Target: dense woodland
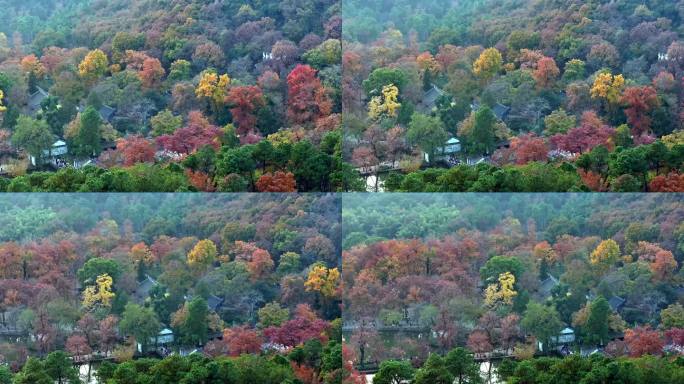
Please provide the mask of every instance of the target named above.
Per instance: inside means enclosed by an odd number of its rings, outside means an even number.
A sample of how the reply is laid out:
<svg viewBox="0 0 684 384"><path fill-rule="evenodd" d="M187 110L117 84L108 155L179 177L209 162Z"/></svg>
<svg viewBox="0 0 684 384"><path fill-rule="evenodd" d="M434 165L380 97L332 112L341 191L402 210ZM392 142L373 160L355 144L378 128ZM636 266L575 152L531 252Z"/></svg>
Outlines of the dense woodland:
<svg viewBox="0 0 684 384"><path fill-rule="evenodd" d="M466 347L471 360L510 360L497 368L499 376L521 376L514 383L581 382L568 379L556 381L563 370L592 370L592 364L612 372L644 364L642 377L650 372L649 360L601 360L621 358L628 359L649 355L675 358L684 352L684 273L681 267L684 257L684 200L675 194L563 194L451 194L346 196L343 205L343 311L345 341L354 354L354 364L361 369L372 369L385 360L400 360L412 367L430 366L455 347ZM661 373L681 380L684 370L681 359ZM560 357L571 356L576 360L529 360L534 356ZM420 381L416 372L416 383L448 383L452 381ZM490 364L484 379L494 371ZM637 381L586 381L641 383ZM529 378L539 374L538 382Z"/></svg>
<svg viewBox="0 0 684 384"><path fill-rule="evenodd" d="M358 190L360 181L350 166L342 162L340 67L341 58L339 2L330 0L255 1L137 0L31 0L27 1L0 1L0 138L0 171L6 178L0 181L0 189L14 192L37 191L259 191L268 192Z"/></svg>
<svg viewBox="0 0 684 384"><path fill-rule="evenodd" d="M520 361L504 360L498 370L501 379L507 383L544 384L606 383L627 384L665 384L681 382L684 378L684 361L680 358L671 360L648 356L637 358L624 358L612 359L598 356L588 357L573 356L563 359L545 357ZM404 382L410 382L416 384L448 384L459 383L480 384L484 382L480 374L478 365L469 350L460 347L452 350L443 356L432 354L422 367L416 369L406 361L388 360L382 363L378 372L373 379L373 384L394 384Z"/></svg>
<svg viewBox="0 0 684 384"><path fill-rule="evenodd" d="M684 191L683 79L684 75L684 2L655 0L565 1L491 0L361 1L343 1L343 65L345 156L365 175L382 180L369 183L372 190L420 192L458 191ZM446 145L448 139L458 139L451 148Z"/></svg>
<svg viewBox="0 0 684 384"><path fill-rule="evenodd" d="M332 195L186 194L162 195L58 194L50 195L11 195L1 201L0 247L0 382L6 384L11 372L17 372L12 383L76 383L74 366L103 361L94 370L102 383L254 383L342 383L348 375L342 366L341 326L339 301L340 259L340 200Z"/></svg>

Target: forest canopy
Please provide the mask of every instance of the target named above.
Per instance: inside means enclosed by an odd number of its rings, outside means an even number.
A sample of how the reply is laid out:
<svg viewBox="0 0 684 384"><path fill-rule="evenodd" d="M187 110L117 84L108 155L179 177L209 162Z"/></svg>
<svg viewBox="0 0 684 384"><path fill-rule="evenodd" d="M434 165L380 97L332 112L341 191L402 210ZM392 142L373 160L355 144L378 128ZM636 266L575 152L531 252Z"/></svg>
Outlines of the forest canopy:
<svg viewBox="0 0 684 384"><path fill-rule="evenodd" d="M678 194L561 194L396 194L348 195L343 198L343 311L345 341L354 354L354 365L361 370L381 371L385 361L387 372L404 372L397 361L406 363L410 377L423 384L421 376L451 369L448 361L456 354L461 361L496 362L497 369L486 368L487 381L496 370L499 377L533 377L531 369L553 375L548 364L607 364L614 359L664 355L663 364L678 357L681 362L683 303L684 205ZM681 363L675 362L666 375L682 375ZM568 356L575 360L542 360ZM622 364L619 359L610 364Z"/></svg>
<svg viewBox="0 0 684 384"><path fill-rule="evenodd" d="M245 192L344 191L358 189L359 181L352 168L342 161L340 66L341 57L339 1L329 0L236 2L232 1L80 0L0 1L0 152L1 189L13 192L45 191L80 192L208 191ZM146 185L139 176L141 169L162 182ZM114 185L100 177L104 173L104 179L125 178Z"/></svg>
<svg viewBox="0 0 684 384"><path fill-rule="evenodd" d="M368 190L415 192L524 192L563 191L667 192L682 191L682 83L683 77L681 53L684 42L681 25L684 5L681 1L528 1L524 0L430 1L347 1L343 3L343 69L346 156L368 180ZM547 180L539 179L539 173L548 174Z"/></svg>
<svg viewBox="0 0 684 384"><path fill-rule="evenodd" d="M45 374L54 378L55 363L72 376L77 365L84 380L92 362L106 362L95 367L101 382L126 383L121 377L133 366L141 371L155 359L169 358L157 364L177 364L178 376L186 375L184 366L209 364L208 357L248 382L256 377L249 367L260 366L280 378L275 383L316 375L330 384L334 377L343 377L339 301L340 263L340 198L324 194L12 194L0 201L0 377L5 369L16 373L14 383L37 383L36 375ZM195 350L198 359L177 360Z"/></svg>

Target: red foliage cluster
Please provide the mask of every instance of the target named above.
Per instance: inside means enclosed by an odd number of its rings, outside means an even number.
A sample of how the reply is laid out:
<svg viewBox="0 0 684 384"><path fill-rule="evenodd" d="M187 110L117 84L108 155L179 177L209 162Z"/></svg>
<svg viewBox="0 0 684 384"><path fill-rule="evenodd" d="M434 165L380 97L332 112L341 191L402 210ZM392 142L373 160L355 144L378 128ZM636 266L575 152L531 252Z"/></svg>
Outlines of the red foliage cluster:
<svg viewBox="0 0 684 384"><path fill-rule="evenodd" d="M665 331L665 340L667 344L679 347L684 347L684 328L672 328Z"/></svg>
<svg viewBox="0 0 684 384"><path fill-rule="evenodd" d="M653 330L648 326L638 326L632 329L625 330L625 342L627 343L629 350L629 355L633 357L639 357L646 354L657 355L661 355L664 343L658 331L657 330Z"/></svg>
<svg viewBox="0 0 684 384"><path fill-rule="evenodd" d="M651 86L645 86L641 87L628 87L625 91L620 101L628 106L625 110L626 115L634 137L640 137L649 134L651 126L651 118L649 114L658 104L658 98L656 89Z"/></svg>
<svg viewBox="0 0 684 384"><path fill-rule="evenodd" d="M157 138L157 142L163 149L181 154L190 154L203 147L208 145L213 147L218 150L220 147L220 139L222 132L219 128L213 125L198 111L193 111L189 113L188 122L186 126L177 130L171 135L164 135Z"/></svg>
<svg viewBox="0 0 684 384"><path fill-rule="evenodd" d="M665 176L661 175L655 177L650 181L649 186L649 191L654 192L677 192L684 191L684 174L676 173L677 172L672 172Z"/></svg>
<svg viewBox="0 0 684 384"><path fill-rule="evenodd" d="M497 150L493 156L495 162L502 165L516 163L514 164L523 165L534 161L543 162L548 159L549 148L543 137L537 137L534 133L529 133L511 139L510 147Z"/></svg>
<svg viewBox="0 0 684 384"><path fill-rule="evenodd" d="M190 169L186 169L185 173L188 179L189 183L200 191L207 192L213 192L216 190L216 186L214 182L211 177L207 174L203 172L199 171L194 171Z"/></svg>
<svg viewBox="0 0 684 384"><path fill-rule="evenodd" d="M615 129L603 123L594 111L586 111L582 116L580 127L573 128L564 134L556 134L549 139L555 148L572 153L583 153L589 151L598 145L603 145L611 150L614 145L612 140L615 132Z"/></svg>
<svg viewBox="0 0 684 384"><path fill-rule="evenodd" d="M260 192L296 192L296 181L293 174L289 172L278 171L274 173L266 173L259 178L256 183L257 190Z"/></svg>
<svg viewBox="0 0 684 384"><path fill-rule="evenodd" d="M329 328L330 324L316 316L306 304L299 304L297 308L295 317L278 327L269 327L264 330L264 336L271 342L288 346L293 347L301 344L308 340L317 338L324 342L328 341L325 331Z"/></svg>
<svg viewBox="0 0 684 384"><path fill-rule="evenodd" d="M586 171L578 167L577 172L585 185L591 190L597 192L604 192L609 190L609 186L607 181L601 174L590 171Z"/></svg>
<svg viewBox="0 0 684 384"><path fill-rule="evenodd" d="M560 71L556 64L555 60L550 57L542 57L537 63L537 69L533 72L533 76L537 84L538 88L543 89L548 88L553 85L556 80L560 74Z"/></svg>
<svg viewBox="0 0 684 384"><path fill-rule="evenodd" d="M139 77L144 88L156 88L160 86L163 80L165 73L165 71L159 59L155 58L148 58L143 61L142 68L139 73Z"/></svg>
<svg viewBox="0 0 684 384"><path fill-rule="evenodd" d="M234 121L237 125L237 133L241 136L254 133L256 129L257 119L255 112L265 104L262 92L260 88L255 86L237 86L231 88L226 98L226 102L232 105L230 111Z"/></svg>
<svg viewBox="0 0 684 384"><path fill-rule="evenodd" d="M332 110L332 104L327 93L320 80L316 76L316 70L307 65L297 65L287 77L288 89L288 106L287 115L289 120L294 124L304 124L313 122L319 118L324 117L330 114Z"/></svg>
<svg viewBox="0 0 684 384"><path fill-rule="evenodd" d="M223 333L223 341L228 347L230 357L231 356L237 356L248 353L259 353L263 344L263 340L257 331L246 326L238 326L240 327L226 328Z"/></svg>
<svg viewBox="0 0 684 384"><path fill-rule="evenodd" d="M138 135L137 135L117 140L117 151L122 155L124 166L131 166L137 163L150 162L154 162L156 150L156 146L153 142Z"/></svg>

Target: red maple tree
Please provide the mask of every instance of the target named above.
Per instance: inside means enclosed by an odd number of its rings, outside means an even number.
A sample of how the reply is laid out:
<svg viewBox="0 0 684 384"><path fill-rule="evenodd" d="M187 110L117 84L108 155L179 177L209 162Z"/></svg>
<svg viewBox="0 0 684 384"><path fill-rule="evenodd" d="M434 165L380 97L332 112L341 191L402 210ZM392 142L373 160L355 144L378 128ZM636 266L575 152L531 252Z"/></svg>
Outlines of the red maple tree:
<svg viewBox="0 0 684 384"><path fill-rule="evenodd" d="M220 147L220 139L222 132L219 128L213 125L198 111L191 111L188 116L188 122L186 126L177 130L172 135L165 135L157 137L157 142L163 149L181 154L190 154L203 147L209 145L218 150Z"/></svg>
<svg viewBox="0 0 684 384"><path fill-rule="evenodd" d="M237 86L230 89L225 101L233 107L230 110L233 117L233 121L237 124L237 133L241 136L246 135L251 133L255 133L257 121L255 113L259 108L265 105L264 98L261 89L256 86Z"/></svg>
<svg viewBox="0 0 684 384"><path fill-rule="evenodd" d="M649 186L649 191L654 192L679 192L684 191L684 175L676 172L672 172L665 176L661 175L655 177L650 181Z"/></svg>
<svg viewBox="0 0 684 384"><path fill-rule="evenodd" d="M659 102L656 89L651 86L644 86L642 87L630 87L625 90L620 102L627 105L625 112L629 124L634 137L641 137L650 133L652 119L649 114L653 109L657 107Z"/></svg>
<svg viewBox="0 0 684 384"><path fill-rule="evenodd" d="M124 166L131 166L137 163L150 162L154 162L155 159L156 147L155 143L139 135L136 135L117 140L117 151L122 155Z"/></svg>
<svg viewBox="0 0 684 384"><path fill-rule="evenodd" d="M657 355L661 355L664 343L658 331L652 329L648 326L638 326L632 329L626 330L624 339L628 346L630 356L635 357L639 357L646 354Z"/></svg>
<svg viewBox="0 0 684 384"><path fill-rule="evenodd" d="M573 128L564 134L556 134L549 139L555 148L573 153L581 153L586 152L599 145L604 145L610 150L614 145L612 139L616 130L602 122L595 111L586 111L582 116L580 127Z"/></svg>
<svg viewBox="0 0 684 384"><path fill-rule="evenodd" d="M262 337L259 335L257 331L246 326L238 326L240 327L226 328L223 332L223 340L228 347L230 356L238 356L242 354L256 353L260 352L263 341Z"/></svg>
<svg viewBox="0 0 684 384"><path fill-rule="evenodd" d="M296 182L293 174L290 172L276 171L278 172L264 174L257 180L256 185L258 192L296 192Z"/></svg>
<svg viewBox="0 0 684 384"><path fill-rule="evenodd" d="M326 90L323 86L320 80L316 76L316 70L309 66L300 64L295 67L287 77L288 91L288 105L287 116L291 123L296 124L304 124L313 122L319 118L329 115L332 110L332 104Z"/></svg>

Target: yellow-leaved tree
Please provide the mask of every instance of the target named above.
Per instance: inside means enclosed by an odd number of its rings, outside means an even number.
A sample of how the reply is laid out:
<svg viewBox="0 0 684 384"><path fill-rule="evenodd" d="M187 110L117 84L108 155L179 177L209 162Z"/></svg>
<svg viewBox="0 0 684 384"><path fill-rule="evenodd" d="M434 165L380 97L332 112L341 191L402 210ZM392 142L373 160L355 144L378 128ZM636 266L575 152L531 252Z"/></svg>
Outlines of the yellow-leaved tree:
<svg viewBox="0 0 684 384"><path fill-rule="evenodd" d="M4 96L4 92L0 89L0 112L4 112L8 109L7 108L3 103Z"/></svg>
<svg viewBox="0 0 684 384"><path fill-rule="evenodd" d="M514 288L515 282L515 276L510 272L505 272L500 274L496 283L489 284L485 290L485 303L489 306L495 306L499 304L511 305L517 293Z"/></svg>
<svg viewBox="0 0 684 384"><path fill-rule="evenodd" d="M608 72L598 74L591 89L591 97L605 100L609 105L613 105L617 104L624 89L625 84L625 80L622 74L614 75Z"/></svg>
<svg viewBox="0 0 684 384"><path fill-rule="evenodd" d="M495 48L488 48L482 52L473 65L473 71L475 75L484 81L489 81L498 73L502 70L503 59L501 53Z"/></svg>
<svg viewBox="0 0 684 384"><path fill-rule="evenodd" d="M600 272L604 272L617 262L620 257L620 249L618 244L613 239L609 239L601 242L590 255L590 263Z"/></svg>
<svg viewBox="0 0 684 384"><path fill-rule="evenodd" d="M92 83L105 74L109 66L109 62L105 53L99 49L95 49L87 54L83 60L79 65L79 75L88 82Z"/></svg>
<svg viewBox="0 0 684 384"><path fill-rule="evenodd" d="M217 248L213 241L206 239L198 242L188 254L187 257L187 262L189 266L194 267L203 267L205 268L213 263L217 256Z"/></svg>
<svg viewBox="0 0 684 384"><path fill-rule="evenodd" d="M335 296L339 282L340 276L339 270L336 268L327 268L323 265L319 263L314 265L309 272L307 280L305 283L306 290L311 291L318 292L326 298L330 298Z"/></svg>
<svg viewBox="0 0 684 384"><path fill-rule="evenodd" d="M392 118L396 117L399 109L401 105L398 101L399 89L393 84L383 86L382 95L374 96L370 101L368 106L369 112L369 116L371 119L376 120L383 116L386 116Z"/></svg>
<svg viewBox="0 0 684 384"><path fill-rule="evenodd" d="M97 306L111 308L111 301L115 296L112 290L113 281L112 277L105 273L97 277L95 285L88 286L84 291L82 305L89 310Z"/></svg>
<svg viewBox="0 0 684 384"><path fill-rule="evenodd" d="M219 75L215 72L211 71L206 71L201 74L199 83L195 90L196 96L201 99L208 99L215 105L219 105L223 104L227 95L231 80L227 74Z"/></svg>
<svg viewBox="0 0 684 384"><path fill-rule="evenodd" d="M660 140L670 149L676 145L684 145L684 130L677 130L668 135L662 136Z"/></svg>

